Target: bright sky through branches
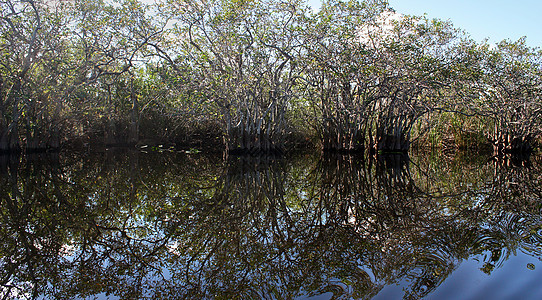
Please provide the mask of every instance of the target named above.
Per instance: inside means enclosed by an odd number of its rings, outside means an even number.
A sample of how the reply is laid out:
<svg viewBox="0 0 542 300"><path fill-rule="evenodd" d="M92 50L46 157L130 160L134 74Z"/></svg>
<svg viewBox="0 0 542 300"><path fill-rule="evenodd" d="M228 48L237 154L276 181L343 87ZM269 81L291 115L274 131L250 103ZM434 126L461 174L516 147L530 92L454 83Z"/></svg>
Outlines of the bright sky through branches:
<svg viewBox="0 0 542 300"><path fill-rule="evenodd" d="M542 47L542 0L464 0L446 1L424 0L389 0L389 5L399 13L419 15L426 13L429 18L437 18L451 21L455 26L463 29L470 34L477 42L487 38L493 43L506 39L517 40L523 36L527 36L527 44L533 47Z"/></svg>
<svg viewBox="0 0 542 300"><path fill-rule="evenodd" d="M542 0L453 0L389 0L389 5L399 13L417 15L427 14L428 18L438 18L444 20L450 20L455 26L464 30L475 40L480 41L488 37L491 43L495 43L505 39L517 40L523 36L527 36L527 44L532 47L542 47ZM309 4L315 8L320 6L320 0L309 0Z"/></svg>

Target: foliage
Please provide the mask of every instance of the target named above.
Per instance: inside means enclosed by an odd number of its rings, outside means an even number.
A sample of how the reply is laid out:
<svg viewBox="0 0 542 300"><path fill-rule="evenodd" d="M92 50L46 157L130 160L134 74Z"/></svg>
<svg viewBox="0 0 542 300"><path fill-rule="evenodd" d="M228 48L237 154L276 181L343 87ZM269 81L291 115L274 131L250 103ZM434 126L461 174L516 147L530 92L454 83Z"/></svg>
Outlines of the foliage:
<svg viewBox="0 0 542 300"><path fill-rule="evenodd" d="M494 145L495 154L532 151L542 132L540 121L541 52L526 45L525 39L501 42L496 45L475 42L449 22L424 17L397 14L385 1L325 0L317 13L301 0L220 0L204 1L166 0L148 4L135 0L68 1L1 0L0 76L0 151L57 149L63 146L81 144L131 145L177 143L188 148L204 137L215 147L220 138L228 152L282 152L286 145L318 140L324 149L337 151L405 152L426 133L446 139L457 129L452 120L461 120L476 143L486 143L479 138L483 135ZM464 138L458 136L452 140L461 148Z"/></svg>

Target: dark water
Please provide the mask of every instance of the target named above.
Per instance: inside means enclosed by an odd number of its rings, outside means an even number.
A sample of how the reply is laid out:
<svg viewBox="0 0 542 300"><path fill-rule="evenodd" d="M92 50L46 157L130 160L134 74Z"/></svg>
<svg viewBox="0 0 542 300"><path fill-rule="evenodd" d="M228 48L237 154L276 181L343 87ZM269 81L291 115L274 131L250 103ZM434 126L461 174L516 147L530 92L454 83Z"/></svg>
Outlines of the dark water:
<svg viewBox="0 0 542 300"><path fill-rule="evenodd" d="M71 154L0 158L0 296L6 299L361 299L542 299L542 167L539 158L531 158L530 162L515 160L492 161L485 157L411 155L410 160L395 156L373 160L351 156L298 155L290 158L237 158L223 161L222 157L193 154L110 152L80 158Z"/></svg>

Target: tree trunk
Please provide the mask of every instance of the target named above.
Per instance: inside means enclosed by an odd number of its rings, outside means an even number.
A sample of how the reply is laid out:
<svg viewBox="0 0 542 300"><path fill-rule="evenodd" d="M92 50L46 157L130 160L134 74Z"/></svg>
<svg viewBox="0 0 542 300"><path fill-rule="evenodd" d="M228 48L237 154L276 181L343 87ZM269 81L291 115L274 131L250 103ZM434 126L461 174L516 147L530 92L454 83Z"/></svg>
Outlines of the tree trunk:
<svg viewBox="0 0 542 300"><path fill-rule="evenodd" d="M532 138L528 136L522 136L518 134L513 133L497 132L496 137L493 141L494 155L497 156L501 156L505 154L527 154L533 152Z"/></svg>
<svg viewBox="0 0 542 300"><path fill-rule="evenodd" d="M131 92L130 96L132 103L131 115L129 133L129 138L128 143L133 145L137 144L137 143L139 139L139 108L137 95L135 92L133 84L133 79L131 79Z"/></svg>

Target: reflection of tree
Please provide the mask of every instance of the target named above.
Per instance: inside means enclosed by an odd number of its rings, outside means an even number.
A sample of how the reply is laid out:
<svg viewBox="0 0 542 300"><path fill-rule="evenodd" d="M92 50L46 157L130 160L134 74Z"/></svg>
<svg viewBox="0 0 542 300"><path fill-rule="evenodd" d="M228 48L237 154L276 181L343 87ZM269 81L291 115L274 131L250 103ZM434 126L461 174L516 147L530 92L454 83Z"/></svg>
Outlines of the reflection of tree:
<svg viewBox="0 0 542 300"><path fill-rule="evenodd" d="M333 173L319 172L331 180L331 184L324 184L321 192L328 197L330 202L334 200L344 213L339 223L360 235L359 245L363 245L366 251L361 261L364 268L369 268L379 286L391 283L398 282L400 278L407 278L411 281L410 292L416 298L427 294L439 285L453 269L456 261L453 256L444 249L448 244L444 237L439 235L449 229L448 218L443 217L439 212L434 199L418 188L414 182L409 169L407 158L401 155L381 156L377 161L365 161L351 157L341 157L337 160L331 159L332 164L338 162L338 168L326 168ZM328 182L325 178L322 182Z"/></svg>
<svg viewBox="0 0 542 300"><path fill-rule="evenodd" d="M38 160L20 159L0 161L1 224L0 237L4 242L0 247L0 295L4 297L32 298L38 295L55 298L77 298L110 293L125 298L287 298L331 292L338 298L371 298L388 284L408 282L404 298L420 298L434 291L462 260L475 256L483 262L482 271L489 273L503 264L511 254L520 251L537 256L542 256L540 209L540 163L535 161L527 167L502 164L461 163L443 158L406 160L401 156L380 157L377 161L354 156L298 157L294 159L259 157L239 157L226 162L207 156L119 154L106 154L81 160L64 156Z"/></svg>
<svg viewBox="0 0 542 300"><path fill-rule="evenodd" d="M2 228L0 237L4 242L0 251L2 296L8 298L45 294L52 297L69 298L85 295L91 295L108 292L115 283L115 293L131 298L140 296L143 278L155 269L151 265L161 258L157 256L164 243L164 235L159 232L155 216L162 203L150 203L146 200L166 199L167 193L176 191L162 187L160 179L175 183L174 168L159 178L137 176L146 172L137 172L139 165L136 155L106 157L95 157L91 160L72 160L67 158L60 164L41 157L34 159L27 158L20 164L18 158L0 166L3 172L0 190L2 194ZM164 164L153 165L146 162L147 168L153 166L155 176L163 170Z"/></svg>
<svg viewBox="0 0 542 300"><path fill-rule="evenodd" d="M290 229L292 225L288 210L285 206L283 181L284 169L282 160L269 160L269 158L240 158L231 162L216 182L215 192L212 196L186 200L190 202L190 210L188 215L179 215L168 226L175 229L169 250L175 255L176 259L170 269L175 279L182 279L182 284L176 281L171 282L168 293L174 292L183 298L206 297L217 295L227 298L235 296L240 297L253 297L276 285L280 290L281 284L268 280L274 277L263 278L276 266L266 264L285 254L283 248L292 243ZM280 262L272 272L284 273L289 270L282 270ZM257 292L258 282L263 289Z"/></svg>
<svg viewBox="0 0 542 300"><path fill-rule="evenodd" d="M55 194L55 190L49 187L62 179L55 175L55 169L46 168L41 164L32 164L31 158L42 160L57 159L53 156L41 156L29 158L25 161L21 161L20 157L3 156L0 168L2 171L0 191L2 224L0 231L0 236L2 243L0 250L0 284L3 288L2 296L9 298L10 294L19 295L24 294L35 297L40 291L39 287L33 284L42 278L48 276L47 269L53 268L61 262L56 254L64 241L59 233L63 228L62 220L52 219L43 211L49 209L54 209L55 204L60 204L64 200L61 195ZM55 201L47 198L48 193ZM33 176L37 180L28 180Z"/></svg>
<svg viewBox="0 0 542 300"><path fill-rule="evenodd" d="M500 267L508 258L519 250L530 255L537 257L542 257L542 239L541 235L542 227L540 213L542 208L540 187L542 183L540 163L531 164L529 157L521 157L513 156L500 158L494 162L494 173L487 185L480 194L481 202L478 209L478 215L482 217L482 225L485 229L480 231L478 239L474 249L483 254L482 258L484 263L483 272L490 273L495 268Z"/></svg>

